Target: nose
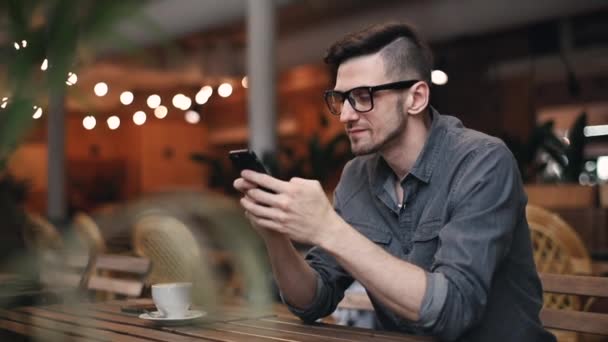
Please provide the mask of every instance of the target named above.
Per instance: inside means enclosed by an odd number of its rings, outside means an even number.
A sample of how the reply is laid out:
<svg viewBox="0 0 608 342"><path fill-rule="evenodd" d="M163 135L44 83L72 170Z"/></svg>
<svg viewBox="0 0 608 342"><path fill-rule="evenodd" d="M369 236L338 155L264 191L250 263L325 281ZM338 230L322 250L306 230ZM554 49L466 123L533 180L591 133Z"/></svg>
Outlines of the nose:
<svg viewBox="0 0 608 342"><path fill-rule="evenodd" d="M345 123L354 121L358 119L359 117L359 113L353 109L353 108L350 103L347 99L345 99L343 104L341 113L340 114L340 122Z"/></svg>

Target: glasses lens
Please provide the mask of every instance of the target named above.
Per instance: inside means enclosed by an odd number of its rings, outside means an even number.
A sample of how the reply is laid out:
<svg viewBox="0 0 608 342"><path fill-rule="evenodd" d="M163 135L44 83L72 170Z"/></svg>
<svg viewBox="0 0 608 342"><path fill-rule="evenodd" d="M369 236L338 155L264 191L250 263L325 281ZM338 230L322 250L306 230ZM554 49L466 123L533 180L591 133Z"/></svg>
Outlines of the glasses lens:
<svg viewBox="0 0 608 342"><path fill-rule="evenodd" d="M368 111L372 109L372 95L368 88L356 88L351 91L349 95L349 101L352 106L356 110L360 112L364 112Z"/></svg>
<svg viewBox="0 0 608 342"><path fill-rule="evenodd" d="M328 108L332 114L336 115L340 115L344 101L344 95L341 93L334 91L328 91L326 94L325 98Z"/></svg>

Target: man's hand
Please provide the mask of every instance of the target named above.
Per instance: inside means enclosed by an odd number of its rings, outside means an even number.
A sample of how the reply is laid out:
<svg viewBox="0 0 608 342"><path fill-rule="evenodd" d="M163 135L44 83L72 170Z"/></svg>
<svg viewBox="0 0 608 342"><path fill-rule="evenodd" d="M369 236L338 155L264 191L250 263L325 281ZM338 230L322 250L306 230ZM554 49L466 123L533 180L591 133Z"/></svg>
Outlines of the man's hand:
<svg viewBox="0 0 608 342"><path fill-rule="evenodd" d="M257 226L255 218L249 211L245 210L245 215L250 222L252 226L256 231L265 241L281 239L287 238L284 234L271 230L270 230ZM245 195L247 194L247 192L258 187L256 184L249 182L242 178L239 178L234 181L233 186L239 191Z"/></svg>
<svg viewBox="0 0 608 342"><path fill-rule="evenodd" d="M334 210L318 181L299 178L293 178L288 182L282 181L265 174L246 170L241 173L241 177L234 182L235 188L246 195L241 199L241 203L247 212L248 217L256 229L263 235L270 231L286 235L293 240L307 244L318 245L326 239L337 236L331 229L342 226L338 224L341 219ZM275 194L259 189L261 188L272 190Z"/></svg>

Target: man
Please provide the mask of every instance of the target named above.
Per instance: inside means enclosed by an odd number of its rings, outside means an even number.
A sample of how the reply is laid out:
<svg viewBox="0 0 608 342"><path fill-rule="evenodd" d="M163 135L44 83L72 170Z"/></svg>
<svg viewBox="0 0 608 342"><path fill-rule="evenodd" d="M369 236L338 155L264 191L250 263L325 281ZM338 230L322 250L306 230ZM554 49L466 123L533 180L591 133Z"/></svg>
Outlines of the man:
<svg viewBox="0 0 608 342"><path fill-rule="evenodd" d="M516 164L510 152L500 140L466 128L454 117L441 115L429 105L431 60L428 48L406 24L386 24L349 35L329 48L325 61L336 70L335 88L325 93L325 99L330 111L345 125L355 158L346 165L334 195L333 209L318 181L294 178L287 182L259 173L244 171L233 185L245 195L240 201L251 223L265 241L275 277L284 300L296 315L309 322L330 314L342 298L344 290L356 279L366 288L383 329L438 336L446 340L487 341L535 341L554 340L553 336L543 329L538 316L542 303L542 291L533 260L529 232L525 215L526 198ZM315 245L305 259L298 254L290 240Z"/></svg>

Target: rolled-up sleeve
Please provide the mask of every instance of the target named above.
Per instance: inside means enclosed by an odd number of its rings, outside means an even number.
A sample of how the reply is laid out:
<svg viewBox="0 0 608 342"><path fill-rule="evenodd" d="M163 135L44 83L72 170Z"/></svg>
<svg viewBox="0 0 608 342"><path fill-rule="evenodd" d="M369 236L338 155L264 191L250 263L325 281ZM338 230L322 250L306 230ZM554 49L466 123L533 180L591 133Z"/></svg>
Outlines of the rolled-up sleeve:
<svg viewBox="0 0 608 342"><path fill-rule="evenodd" d="M319 247L313 247L307 254L305 259L316 273L317 277L316 293L312 302L307 308L299 308L292 305L286 301L281 293L281 297L289 310L305 322L311 323L320 318L330 315L335 309L344 296L344 291L352 284L354 280L338 263L333 256L330 255ZM334 196L334 208L340 215L340 202L336 193Z"/></svg>
<svg viewBox="0 0 608 342"><path fill-rule="evenodd" d="M307 254L306 259L316 273L317 277L316 292L313 300L309 306L305 308L299 308L294 306L289 303L282 297L289 310L305 322L309 323L321 318L329 315L336 309L337 305L343 298L345 289L352 284L353 278L341 268L333 258L316 246Z"/></svg>
<svg viewBox="0 0 608 342"><path fill-rule="evenodd" d="M494 273L508 252L517 220L525 209L525 197L518 170L513 157L504 145L496 143L487 145L470 154L462 165L449 199L450 218L439 234L440 246L435 256L435 261L427 278L428 282L427 291L423 299L418 325L446 340L455 340L469 329L479 323L484 313Z"/></svg>

